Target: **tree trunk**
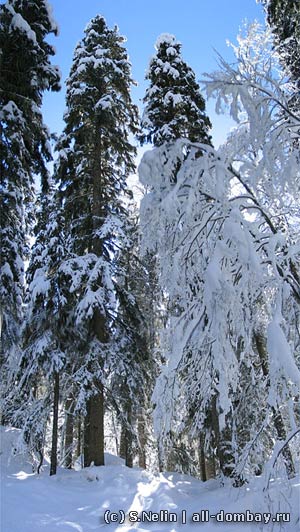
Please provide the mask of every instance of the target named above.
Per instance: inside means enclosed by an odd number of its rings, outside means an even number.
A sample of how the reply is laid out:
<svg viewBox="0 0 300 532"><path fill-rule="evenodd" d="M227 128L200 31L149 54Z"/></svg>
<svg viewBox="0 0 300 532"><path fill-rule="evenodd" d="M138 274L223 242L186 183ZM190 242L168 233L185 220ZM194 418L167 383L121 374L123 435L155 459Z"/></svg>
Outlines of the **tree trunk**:
<svg viewBox="0 0 300 532"><path fill-rule="evenodd" d="M222 474L226 477L233 477L234 473L235 459L232 450L232 435L230 415L226 417L225 423L226 423L225 428L220 431L219 424L219 418L217 408L217 396L215 395L212 400L212 406L211 410L212 420L212 426L215 438L216 444L216 450L219 463Z"/></svg>
<svg viewBox="0 0 300 532"><path fill-rule="evenodd" d="M226 426L220 433L219 443L218 448L218 455L220 463L220 467L222 472L225 477L235 478L235 459L234 454L232 448L232 437L231 418L231 414L228 415L230 416L226 416Z"/></svg>
<svg viewBox="0 0 300 532"><path fill-rule="evenodd" d="M77 430L77 445L76 454L77 458L80 458L80 462L82 468L83 467L82 452L83 454L82 445L82 423L81 416L78 417Z"/></svg>
<svg viewBox="0 0 300 532"><path fill-rule="evenodd" d="M263 374L267 379L267 386L270 387L270 381L268 363L268 359L265 339L262 333L258 332L254 332L254 337L255 343L260 360ZM274 426L278 436L279 440L283 441L287 438L284 422L280 411L276 410L274 406L272 406L271 409L273 417ZM289 479L294 478L296 474L295 468L290 448L287 444L283 450L282 454L284 458L287 475Z"/></svg>
<svg viewBox="0 0 300 532"><path fill-rule="evenodd" d="M214 449L212 448L213 444L211 443L210 449L206 450L205 439L205 434L201 432L199 442L199 461L201 480L205 481L216 478L216 465L215 460Z"/></svg>
<svg viewBox="0 0 300 532"><path fill-rule="evenodd" d="M72 396L67 398L65 406L66 424L65 430L64 453L64 464L66 468L71 469L73 464L72 455L73 446L74 430L74 401Z"/></svg>
<svg viewBox="0 0 300 532"><path fill-rule="evenodd" d="M157 442L157 449L158 465L159 471L160 473L164 471L164 464L165 460L164 459L163 444L160 437Z"/></svg>
<svg viewBox="0 0 300 532"><path fill-rule="evenodd" d="M285 441L287 437L283 419L281 413L273 407L272 407L274 427L275 427L279 440ZM288 478L291 479L296 476L296 472L290 448L287 444L283 449L282 454L284 458L285 465Z"/></svg>
<svg viewBox="0 0 300 532"><path fill-rule="evenodd" d="M98 393L89 398L87 402L87 413L85 418L84 433L84 467L89 467L92 462L96 466L104 465L104 399L103 386L101 383L97 383Z"/></svg>
<svg viewBox="0 0 300 532"><path fill-rule="evenodd" d="M146 422L144 414L144 410L143 407L140 407L138 413L137 417L138 435L138 459L139 467L145 469L146 469L146 447L147 441L146 426Z"/></svg>
<svg viewBox="0 0 300 532"><path fill-rule="evenodd" d="M57 471L57 455L58 433L58 422L59 400L59 373L55 371L54 378L54 391L53 414L52 438L51 452L50 473L50 476L55 475Z"/></svg>
<svg viewBox="0 0 300 532"><path fill-rule="evenodd" d="M87 410L84 422L84 467L88 467L93 462L95 466L104 465L104 398L103 383L95 378L93 386L98 391L87 400L86 410ZM92 214L93 218L93 234L91 244L91 251L98 257L102 257L104 252L103 247L103 243L99 235L99 230L104 222L106 214L106 200L104 196L104 187L102 171L102 141L101 124L97 123L95 130L95 139L92 170L93 186ZM106 316L100 313L99 308L95 308L92 323L92 329L95 336L101 344L105 344L108 340ZM97 280L98 287L103 286L103 278ZM89 370L93 373L93 367Z"/></svg>
<svg viewBox="0 0 300 532"><path fill-rule="evenodd" d="M95 466L104 465L104 395L103 384L98 380L94 379L94 389L97 391L87 401L86 410L86 414L84 422L84 467L88 467L93 462ZM106 325L105 317L101 315L98 309L95 310L93 321L93 329L96 337L103 344L107 342Z"/></svg>
<svg viewBox="0 0 300 532"><path fill-rule="evenodd" d="M215 457L213 451L212 451L207 455L205 457L205 461L206 479L208 480L216 478L216 468Z"/></svg>
<svg viewBox="0 0 300 532"><path fill-rule="evenodd" d="M116 455L120 456L119 455L119 445L118 436L118 432L116 424L114 412L112 412L112 422L114 435L115 447L116 451Z"/></svg>
<svg viewBox="0 0 300 532"><path fill-rule="evenodd" d="M200 433L199 444L199 457L200 475L201 479L204 483L207 480L205 462L205 453L204 449L205 443L205 438L203 433Z"/></svg>
<svg viewBox="0 0 300 532"><path fill-rule="evenodd" d="M132 409L131 400L127 400L126 407L125 418L126 419L122 420L120 442L120 457L124 459L126 467L133 467L133 439L131 427L132 423Z"/></svg>

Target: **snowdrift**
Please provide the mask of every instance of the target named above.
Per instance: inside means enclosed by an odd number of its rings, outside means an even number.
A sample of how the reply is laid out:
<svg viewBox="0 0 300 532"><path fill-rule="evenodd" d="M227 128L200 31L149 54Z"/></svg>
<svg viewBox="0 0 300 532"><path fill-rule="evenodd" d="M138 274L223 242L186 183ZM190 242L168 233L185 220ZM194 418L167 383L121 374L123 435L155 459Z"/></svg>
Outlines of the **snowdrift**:
<svg viewBox="0 0 300 532"><path fill-rule="evenodd" d="M33 474L27 457L16 454L17 429L1 427L1 532L74 532L86 532L98 530L107 530L107 532L178 532L189 532L203 529L207 532L220 530L227 532L258 531L286 531L295 532L300 530L300 478L288 483L280 479L272 482L268 491L263 492L263 478L257 478L252 484L238 489L227 486L220 487L218 481L212 480L205 483L190 477L170 472L154 474L138 469L128 469L119 458L111 455L106 455L106 467L92 467L77 471L60 470L55 477L49 477L49 469L46 465L41 475ZM281 512L280 518L275 512Z"/></svg>

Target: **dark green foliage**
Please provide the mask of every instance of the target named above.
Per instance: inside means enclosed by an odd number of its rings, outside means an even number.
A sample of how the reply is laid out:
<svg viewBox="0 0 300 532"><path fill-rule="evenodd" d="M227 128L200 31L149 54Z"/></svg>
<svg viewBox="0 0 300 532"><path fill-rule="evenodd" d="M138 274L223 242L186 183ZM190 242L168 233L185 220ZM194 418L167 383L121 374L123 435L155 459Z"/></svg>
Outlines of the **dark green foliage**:
<svg viewBox="0 0 300 532"><path fill-rule="evenodd" d="M146 78L151 83L143 100L145 108L142 120L142 126L144 133L140 136L141 142L152 142L155 146L159 146L166 142L173 141L179 138L186 138L194 142L212 143L208 132L211 126L209 119L205 114L205 102L202 96L193 71L181 57L181 45L172 35L164 34L158 38L156 45L157 53L151 60Z"/></svg>
<svg viewBox="0 0 300 532"><path fill-rule="evenodd" d="M34 198L33 183L34 175L42 175L43 188L47 188L47 177L46 162L50 160L49 133L43 122L40 110L43 92L48 89L59 90L59 73L56 67L52 67L49 56L54 55L54 48L46 43L45 39L49 33L56 33L57 29L50 16L46 2L37 0L25 1L10 0L0 7L0 105L1 109L0 140L1 208L1 289L0 298L2 329L2 347L6 358L8 350L17 345L22 317L22 308L24 281L24 261L28 256L28 245L27 236L33 224L33 210L32 206Z"/></svg>
<svg viewBox="0 0 300 532"><path fill-rule="evenodd" d="M96 16L86 28L84 40L79 43L75 51L73 63L67 85L67 112L65 116L66 127L57 147L59 154L58 162L56 166L56 177L60 185L62 206L66 225L66 246L70 263L63 268L72 283L72 272L81 278L73 296L77 301L74 319L78 320L87 334L93 336L94 309L99 306L101 300L102 310L110 321L108 303L113 287L107 285L107 281L113 273L115 260L114 255L118 238L124 237L123 227L126 216L124 197L128 193L126 179L134 169L134 161L135 149L129 141L128 136L130 132L136 132L137 124L137 109L131 102L130 89L132 82L127 54L123 46L124 38L119 35L117 28L109 30L102 16ZM93 302L84 309L79 310L78 300L88 297L88 290ZM73 293L71 289L70 299Z"/></svg>
<svg viewBox="0 0 300 532"><path fill-rule="evenodd" d="M103 18L99 15L87 26L85 38L76 48L73 63L67 85L67 112L65 116L66 128L57 148L61 150L58 172L63 193L65 210L67 214L67 220L71 225L71 232L76 232L76 252L82 252L86 244L82 248L79 232L79 224L82 228L85 241L92 242L94 229L93 222L93 210L95 206L95 197L91 192L94 182L95 173L99 174L98 184L99 188L98 204L103 210L103 219L98 221L97 226L102 225L105 218L110 214L114 215L122 213L121 196L127 187L126 178L134 168L133 157L136 151L128 140L128 132L136 133L137 111L131 102L130 89L132 82L126 50L123 48L124 38L119 35L117 29L109 30ZM72 202L68 197L76 193L76 202Z"/></svg>
<svg viewBox="0 0 300 532"><path fill-rule="evenodd" d="M35 241L31 251L30 261L26 274L27 285L25 322L23 327L22 352L18 365L14 368L13 378L8 381L9 387L5 401L5 406L10 415L11 422L22 429L22 437L34 455L39 454L43 456L46 429L52 406L53 384L54 376L58 376L65 364L64 339L66 335L67 321L66 296L65 298L63 279L60 273L59 266L64 257L63 229L63 220L57 202L56 194L51 188L47 194L40 193L40 200L37 204L37 223L35 229Z"/></svg>
<svg viewBox="0 0 300 532"><path fill-rule="evenodd" d="M26 274L27 284L27 313L25 323L23 339L23 356L21 362L25 367L30 367L29 375L31 379L42 378L48 380L54 373L62 368L64 357L64 343L63 338L66 333L67 319L65 307L66 303L66 290L60 270L60 265L65 256L64 241L64 222L58 203L57 195L52 187L47 194L40 194L40 199L35 230L35 241L32 249L30 261ZM25 371L22 379L29 378Z"/></svg>
<svg viewBox="0 0 300 532"><path fill-rule="evenodd" d="M284 63L293 80L300 86L300 5L298 0L266 0L262 3L266 4L267 19L274 33L276 44L277 44Z"/></svg>
<svg viewBox="0 0 300 532"><path fill-rule="evenodd" d="M139 241L139 229L137 217L133 212L127 223L127 242L118 253L118 274L115 285L118 302L118 311L114 334L116 346L112 362L111 390L121 426L120 456L125 459L126 465L131 466L133 455L141 451L138 432L145 411L149 411L152 393L157 370L157 363L155 359L155 347L153 337L154 319L155 313L152 307L155 305L153 289L149 272L151 265L140 258ZM145 427L143 438L145 447L147 439L147 431Z"/></svg>

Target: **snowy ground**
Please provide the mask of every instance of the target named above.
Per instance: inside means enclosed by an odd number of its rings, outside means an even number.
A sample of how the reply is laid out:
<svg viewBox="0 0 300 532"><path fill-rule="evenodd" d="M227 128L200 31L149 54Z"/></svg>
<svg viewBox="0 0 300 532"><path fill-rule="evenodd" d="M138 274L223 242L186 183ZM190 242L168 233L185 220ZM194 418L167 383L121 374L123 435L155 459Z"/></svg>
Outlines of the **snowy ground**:
<svg viewBox="0 0 300 532"><path fill-rule="evenodd" d="M108 454L106 467L93 467L79 471L60 470L57 476L50 478L47 467L40 476L31 473L31 468L24 458L10 455L17 433L16 429L7 429L1 428L1 532L61 532L107 530L107 532L123 532L136 531L169 532L214 531L237 532L258 530L269 531L300 531L300 481L295 481L289 486L275 482L267 495L262 492L262 480L258 479L253 485L239 489L220 487L215 480L203 483L190 477L173 473L167 473L155 475L138 469L128 469L123 465L121 460ZM234 517L229 512L244 513L249 519L253 519L253 523L227 522L223 521ZM288 512L292 515L290 523L274 523L275 512ZM209 514L200 512L207 509L210 516L209 522L191 522L192 518L206 520ZM135 522L136 516L143 516L146 522ZM125 523L116 522L106 523L115 519L122 521L125 517ZM165 522L170 516L178 522ZM149 523L147 519L158 520ZM259 512L266 514L260 517ZM258 521L265 520L264 524Z"/></svg>

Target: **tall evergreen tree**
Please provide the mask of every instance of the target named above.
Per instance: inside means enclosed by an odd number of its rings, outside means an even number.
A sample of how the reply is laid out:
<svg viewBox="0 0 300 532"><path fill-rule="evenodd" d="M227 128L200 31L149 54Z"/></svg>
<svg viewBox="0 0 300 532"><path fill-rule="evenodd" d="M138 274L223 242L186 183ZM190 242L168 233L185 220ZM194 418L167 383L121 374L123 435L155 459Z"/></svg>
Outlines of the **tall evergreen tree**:
<svg viewBox="0 0 300 532"><path fill-rule="evenodd" d="M162 335L162 343L167 351L172 342L168 334L170 330L170 323L180 315L184 306L181 300L182 293L181 286L185 283L182 277L178 285L174 284L171 290L170 278L165 277L162 265L165 251L168 247L169 242L175 238L180 225L179 219L181 207L179 202L172 203L172 214L166 219L162 213L163 228L154 220L155 212L153 206L157 201L158 209L162 201L171 194L179 175L184 163L190 152L190 142L211 145L209 130L211 126L209 119L205 113L205 102L202 96L193 71L181 57L181 45L173 35L161 34L156 43L156 54L151 61L146 77L150 82L144 98L145 108L142 120L143 133L140 138L142 142L148 141L153 143L155 147L160 148L156 152L160 161L157 167L157 172L152 173L151 164L148 166L146 153L140 167L140 174L142 182L147 186L148 193L142 201L141 210L141 224L146 244L145 248L155 261L160 281L160 289L164 292L166 299L165 304L168 309L166 319L167 326ZM175 460L182 460L183 442L176 442L179 454L173 453L172 463L171 467L175 467ZM176 437L170 427L163 435L166 444L166 434L170 439L170 444L173 448ZM201 153L200 148L193 152L193 157L198 158ZM171 267L167 276L176 276L175 272L171 273ZM173 265L173 257L169 256L169 260ZM198 291L194 284L193 289Z"/></svg>
<svg viewBox="0 0 300 532"><path fill-rule="evenodd" d="M64 226L56 194L51 185L48 192L42 191L38 208L37 223L35 229L35 240L31 253L29 265L26 273L27 287L26 301L27 307L22 346L22 353L17 373L18 390L22 399L20 407L15 409L14 416L17 422L22 428L24 439L33 451L39 450L42 456L47 423L53 408L53 426L57 428L58 416L59 376L65 364L65 339L67 324L66 299L66 290L60 270L60 265L64 258ZM52 475L56 470L56 451L53 450L51 458L51 469ZM57 443L57 435L52 440L52 449Z"/></svg>
<svg viewBox="0 0 300 532"><path fill-rule="evenodd" d="M24 262L28 255L28 235L33 223L34 175L41 175L45 187L47 179L46 162L51 159L48 130L43 122L41 111L42 97L45 90L58 90L60 77L58 69L50 63L50 57L54 55L54 48L45 41L50 33L57 33L57 27L52 17L50 8L46 0L9 0L0 7L0 92L1 118L0 131L1 219L1 246L0 315L1 329L2 361L8 371L8 365L14 365L7 353L13 352L19 341L23 310L24 286Z"/></svg>
<svg viewBox="0 0 300 532"><path fill-rule="evenodd" d="M289 80L289 89L287 93L290 101L289 104L290 111L299 116L299 110L300 98L299 94L300 86L300 6L298 0L261 0L265 8L267 22L271 29L274 37L274 47L279 54L282 67ZM299 149L299 139L297 139L297 145ZM289 116L286 116L287 120L289 120Z"/></svg>
<svg viewBox="0 0 300 532"><path fill-rule="evenodd" d="M275 36L275 41L282 60L287 70L299 87L300 85L300 6L298 0L262 0L262 3L266 6L267 20Z"/></svg>
<svg viewBox="0 0 300 532"><path fill-rule="evenodd" d="M135 149L129 140L129 134L137 132L137 110L131 100L130 90L132 83L130 65L124 45L125 39L119 35L117 26L109 30L103 17L97 15L87 26L83 40L77 45L67 85L67 111L65 115L66 127L58 145L59 157L56 169L56 177L60 183L63 210L66 224L66 240L67 258L60 268L69 284L68 305L70 309L69 346L69 355L74 361L74 377L77 387L76 411L81 410L85 415L84 442L84 463L89 466L92 461L97 465L104 464L104 385L114 346L113 333L117 310L115 283L117 248L125 237L126 213L124 198L128 192L126 178L134 169Z"/></svg>
<svg viewBox="0 0 300 532"><path fill-rule="evenodd" d="M146 78L150 83L143 100L145 107L142 119L142 127L144 131L140 138L142 142L152 142L155 146L159 146L167 142L171 142L179 138L186 138L192 141L207 143L211 142L209 134L210 122L205 113L205 102L202 96L192 68L184 61L181 55L181 45L172 34L162 34L157 40L155 45L157 52L150 62Z"/></svg>
<svg viewBox="0 0 300 532"><path fill-rule="evenodd" d="M145 414L149 414L151 397L153 389L157 366L153 338L153 313L151 316L151 308L153 304L153 287L149 277L149 264L145 265L139 255L140 234L136 211L132 211L128 220L127 241L118 254L118 272L117 283L118 313L114 335L116 348L113 361L111 383L111 390L118 408L119 418L121 427L120 440L120 456L125 459L125 464L132 467L134 455L139 454L139 463L140 467L146 467L146 455L147 437L151 432L151 425Z"/></svg>

